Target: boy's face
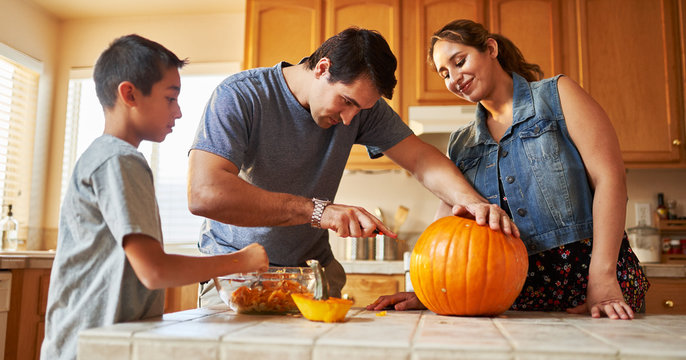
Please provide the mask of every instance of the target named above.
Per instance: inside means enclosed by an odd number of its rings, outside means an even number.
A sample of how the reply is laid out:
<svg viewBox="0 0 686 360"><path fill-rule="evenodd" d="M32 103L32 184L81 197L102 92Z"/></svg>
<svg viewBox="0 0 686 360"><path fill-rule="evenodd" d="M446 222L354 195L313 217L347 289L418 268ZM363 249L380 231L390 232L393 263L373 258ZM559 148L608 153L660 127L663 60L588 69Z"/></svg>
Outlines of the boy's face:
<svg viewBox="0 0 686 360"><path fill-rule="evenodd" d="M168 134L171 133L176 119L180 118L182 115L178 102L178 98L180 91L180 76L177 68L171 67L164 74L163 78L154 84L149 95L144 95L138 90L137 98L136 115L134 118L134 130L140 140L145 140L157 142L163 141Z"/></svg>

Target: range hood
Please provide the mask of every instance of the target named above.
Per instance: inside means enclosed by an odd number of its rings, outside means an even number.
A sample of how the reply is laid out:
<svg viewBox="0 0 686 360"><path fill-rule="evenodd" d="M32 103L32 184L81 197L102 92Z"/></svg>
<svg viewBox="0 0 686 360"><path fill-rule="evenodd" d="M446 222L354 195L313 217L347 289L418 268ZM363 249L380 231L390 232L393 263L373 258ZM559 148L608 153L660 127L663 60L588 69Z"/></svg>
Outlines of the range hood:
<svg viewBox="0 0 686 360"><path fill-rule="evenodd" d="M452 106L409 106L409 125L416 135L432 133L451 133L460 127L467 124L475 119L477 105L456 105Z"/></svg>

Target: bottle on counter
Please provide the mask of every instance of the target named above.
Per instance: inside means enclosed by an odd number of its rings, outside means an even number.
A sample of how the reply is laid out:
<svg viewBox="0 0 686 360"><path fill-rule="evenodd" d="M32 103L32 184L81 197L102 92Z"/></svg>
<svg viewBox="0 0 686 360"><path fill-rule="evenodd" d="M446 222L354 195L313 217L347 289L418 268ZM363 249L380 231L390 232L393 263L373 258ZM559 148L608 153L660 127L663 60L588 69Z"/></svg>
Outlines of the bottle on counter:
<svg viewBox="0 0 686 360"><path fill-rule="evenodd" d="M668 253L671 254L682 254L681 243L679 239L671 239L670 242L670 248Z"/></svg>
<svg viewBox="0 0 686 360"><path fill-rule="evenodd" d="M672 220L676 220L678 218L676 209L677 205L677 204L676 200L671 200L667 202L668 219Z"/></svg>
<svg viewBox="0 0 686 360"><path fill-rule="evenodd" d="M18 242L18 231L19 225L17 220L13 216L12 210L12 206L10 203L8 206L8 211L7 215L0 220L0 226L2 245L2 250L6 250L13 251L17 250Z"/></svg>
<svg viewBox="0 0 686 360"><path fill-rule="evenodd" d="M658 193L657 196L657 206L656 210L657 214L660 219L668 219L669 215L667 207L665 206L664 199L664 194L662 193Z"/></svg>

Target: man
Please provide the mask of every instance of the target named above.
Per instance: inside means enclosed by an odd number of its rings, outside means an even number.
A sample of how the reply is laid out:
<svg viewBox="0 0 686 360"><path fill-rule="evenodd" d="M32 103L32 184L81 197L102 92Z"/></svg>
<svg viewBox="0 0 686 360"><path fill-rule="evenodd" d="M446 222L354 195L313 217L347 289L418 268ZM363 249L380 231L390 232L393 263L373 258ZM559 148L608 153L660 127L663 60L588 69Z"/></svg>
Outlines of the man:
<svg viewBox="0 0 686 360"><path fill-rule="evenodd" d="M272 266L304 266L307 259L316 259L325 266L332 296L339 296L345 281L345 273L330 251L327 228L343 237L371 236L375 229L392 236L396 235L378 219L361 207L330 203L335 197L351 147L355 143L366 145L371 158L385 155L410 172L439 198L452 205L454 214L472 214L481 225L488 221L492 228L516 233L516 229L502 210L490 204L471 188L459 171L439 150L417 138L395 112L381 99L382 95L390 99L397 81L394 74L397 62L384 38L375 31L349 28L327 40L309 57L296 66L283 62L273 67L248 70L229 77L217 87L208 104L189 156L189 208L194 214L206 217L199 244L200 251L210 254L234 252L254 242L264 245ZM207 286L201 288L200 306L206 306L219 301L205 299L217 293Z"/></svg>

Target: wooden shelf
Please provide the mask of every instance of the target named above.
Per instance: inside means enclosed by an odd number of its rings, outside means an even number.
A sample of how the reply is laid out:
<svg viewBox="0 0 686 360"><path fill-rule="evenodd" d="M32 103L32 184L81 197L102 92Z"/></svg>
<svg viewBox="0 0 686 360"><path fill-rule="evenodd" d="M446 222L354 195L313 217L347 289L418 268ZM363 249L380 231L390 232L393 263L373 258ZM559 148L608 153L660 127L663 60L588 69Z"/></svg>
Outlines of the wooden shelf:
<svg viewBox="0 0 686 360"><path fill-rule="evenodd" d="M686 264L686 254L662 254L661 257L661 263L678 264Z"/></svg>
<svg viewBox="0 0 686 360"><path fill-rule="evenodd" d="M686 220L678 220L662 219L656 216L655 217L655 222L656 226L661 233L686 232Z"/></svg>

